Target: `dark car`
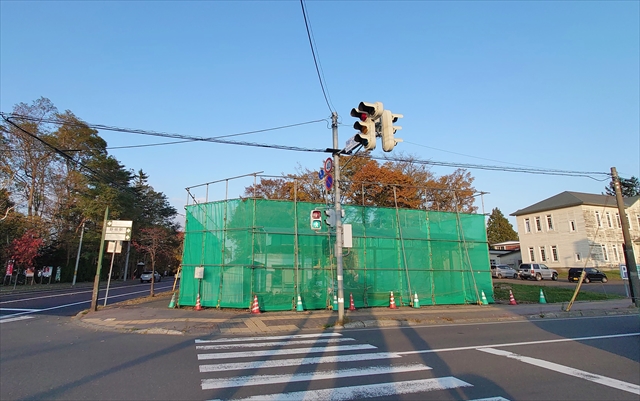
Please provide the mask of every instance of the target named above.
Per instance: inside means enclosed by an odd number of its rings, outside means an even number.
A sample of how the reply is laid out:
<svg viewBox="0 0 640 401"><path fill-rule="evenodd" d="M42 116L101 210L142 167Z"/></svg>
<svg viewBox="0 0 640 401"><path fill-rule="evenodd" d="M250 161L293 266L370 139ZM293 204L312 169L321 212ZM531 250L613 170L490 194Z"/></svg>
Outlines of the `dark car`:
<svg viewBox="0 0 640 401"><path fill-rule="evenodd" d="M592 281L600 281L605 284L608 280L608 279L605 273L602 272L595 268L586 268L586 276L583 281L584 283L588 283ZM579 281L583 270L583 268L569 268L568 279L571 282L575 281Z"/></svg>

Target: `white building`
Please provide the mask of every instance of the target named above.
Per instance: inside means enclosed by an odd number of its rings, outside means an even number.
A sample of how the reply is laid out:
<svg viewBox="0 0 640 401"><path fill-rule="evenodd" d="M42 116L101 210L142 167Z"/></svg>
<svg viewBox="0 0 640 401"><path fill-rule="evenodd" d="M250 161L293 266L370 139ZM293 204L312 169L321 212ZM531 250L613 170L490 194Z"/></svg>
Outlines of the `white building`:
<svg viewBox="0 0 640 401"><path fill-rule="evenodd" d="M613 196L582 193L566 191L513 213L516 218L523 262L536 262L543 263L553 268L585 267L616 268L621 263L625 263L623 251L623 237L620 218L615 197ZM637 261L640 249L640 196L624 199L635 257Z"/></svg>

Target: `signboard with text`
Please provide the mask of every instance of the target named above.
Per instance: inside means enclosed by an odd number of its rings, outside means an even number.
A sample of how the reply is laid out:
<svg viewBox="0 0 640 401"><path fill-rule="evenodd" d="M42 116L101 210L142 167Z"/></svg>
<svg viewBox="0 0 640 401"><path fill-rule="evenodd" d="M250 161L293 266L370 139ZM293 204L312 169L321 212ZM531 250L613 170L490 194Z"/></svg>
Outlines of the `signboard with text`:
<svg viewBox="0 0 640 401"><path fill-rule="evenodd" d="M132 221L108 220L104 239L108 241L130 241L131 237Z"/></svg>

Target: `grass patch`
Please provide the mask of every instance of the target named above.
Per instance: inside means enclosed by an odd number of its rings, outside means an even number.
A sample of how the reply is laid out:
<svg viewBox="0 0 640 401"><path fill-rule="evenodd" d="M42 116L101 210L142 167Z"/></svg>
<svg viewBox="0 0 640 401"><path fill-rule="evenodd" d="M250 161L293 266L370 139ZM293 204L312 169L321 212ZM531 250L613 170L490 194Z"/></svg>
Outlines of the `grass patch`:
<svg viewBox="0 0 640 401"><path fill-rule="evenodd" d="M574 290L565 288L515 284L509 284L499 283L494 286L494 296L497 301L509 301L509 290L512 290L514 297L518 303L539 303L540 297L541 288L548 303L554 303L569 302L573 296ZM618 299L625 298L619 295L588 292L581 291L577 296L576 301L592 301Z"/></svg>

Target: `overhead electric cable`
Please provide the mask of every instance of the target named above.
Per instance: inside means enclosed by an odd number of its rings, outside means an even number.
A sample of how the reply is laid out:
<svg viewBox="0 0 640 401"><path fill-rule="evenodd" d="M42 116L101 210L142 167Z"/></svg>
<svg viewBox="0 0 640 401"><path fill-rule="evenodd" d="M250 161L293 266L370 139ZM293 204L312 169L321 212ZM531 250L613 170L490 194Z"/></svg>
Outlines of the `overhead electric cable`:
<svg viewBox="0 0 640 401"><path fill-rule="evenodd" d="M325 100L330 111L333 112L333 110L328 99L327 95L321 75L312 40L309 26L305 8L303 0L300 1L301 6L308 38L316 70L320 84Z"/></svg>
<svg viewBox="0 0 640 401"><path fill-rule="evenodd" d="M374 160L403 162L436 166L483 170L547 175L568 176L584 177L593 179L599 181L604 181L610 179L610 172L577 171L553 169L531 168L518 167L496 166L426 160L422 160L411 158L400 158L370 156ZM248 146L305 152L326 153L332 153L334 149L304 148L292 146L276 145L225 140L218 137L206 138L190 136L179 134L165 133L135 129L130 129L114 127L98 124L80 123L70 123L66 121L49 119L51 120L38 120L40 121L63 125L80 125L95 129L153 136L166 137L188 140L228 144L235 145ZM28 120L36 120L27 116L13 115L9 118L20 118ZM605 176L606 178L600 180L591 176ZM5 113L0 113L6 121ZM318 120L314 122L325 121L323 120Z"/></svg>

